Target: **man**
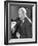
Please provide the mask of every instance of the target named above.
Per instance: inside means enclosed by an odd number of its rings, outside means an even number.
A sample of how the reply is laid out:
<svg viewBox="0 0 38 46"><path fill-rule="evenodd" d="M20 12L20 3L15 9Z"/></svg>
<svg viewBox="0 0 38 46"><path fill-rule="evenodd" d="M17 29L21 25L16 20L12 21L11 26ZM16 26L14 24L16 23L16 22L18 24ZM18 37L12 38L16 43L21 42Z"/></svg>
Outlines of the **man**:
<svg viewBox="0 0 38 46"><path fill-rule="evenodd" d="M16 20L16 24L17 22L16 27L15 34L17 38L32 38L32 24L31 20L27 17L26 13L27 13L26 9L23 7L21 7L18 11L19 19Z"/></svg>

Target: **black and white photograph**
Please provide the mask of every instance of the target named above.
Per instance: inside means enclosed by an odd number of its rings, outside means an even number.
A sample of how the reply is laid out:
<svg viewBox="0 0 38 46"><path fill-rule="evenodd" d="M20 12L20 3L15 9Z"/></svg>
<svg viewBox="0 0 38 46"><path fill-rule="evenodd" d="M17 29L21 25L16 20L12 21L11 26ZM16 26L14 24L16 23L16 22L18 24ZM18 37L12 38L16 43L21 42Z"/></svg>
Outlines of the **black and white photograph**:
<svg viewBox="0 0 38 46"><path fill-rule="evenodd" d="M5 22L4 28L5 26L4 35L4 43L7 44L17 44L30 43L37 43L37 2L33 2L19 1L5 1L4 4L4 24Z"/></svg>

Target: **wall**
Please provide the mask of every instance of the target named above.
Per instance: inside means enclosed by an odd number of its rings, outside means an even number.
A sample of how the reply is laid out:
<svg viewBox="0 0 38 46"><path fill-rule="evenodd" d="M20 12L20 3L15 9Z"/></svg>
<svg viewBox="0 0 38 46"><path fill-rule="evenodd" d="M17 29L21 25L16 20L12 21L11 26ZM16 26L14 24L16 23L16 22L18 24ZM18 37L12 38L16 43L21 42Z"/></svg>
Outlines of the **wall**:
<svg viewBox="0 0 38 46"><path fill-rule="evenodd" d="M8 45L4 45L4 1L6 0L0 0L0 46L6 46ZM38 0L22 0L25 1L37 1L37 42L38 40ZM38 42L37 44L26 44L14 45L12 46L38 46ZM9 45L7 46L11 46L13 45ZM15 1L16 1L17 0L15 0Z"/></svg>

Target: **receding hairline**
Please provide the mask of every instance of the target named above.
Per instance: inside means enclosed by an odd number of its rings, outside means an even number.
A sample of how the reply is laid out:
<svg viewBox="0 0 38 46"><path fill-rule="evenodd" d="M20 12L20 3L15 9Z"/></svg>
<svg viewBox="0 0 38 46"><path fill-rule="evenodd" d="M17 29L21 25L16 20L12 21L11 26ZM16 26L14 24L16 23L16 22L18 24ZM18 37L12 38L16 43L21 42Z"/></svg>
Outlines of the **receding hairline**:
<svg viewBox="0 0 38 46"><path fill-rule="evenodd" d="M20 7L22 8L19 8L18 12L19 14L19 11L23 10L26 14L26 9L24 7Z"/></svg>

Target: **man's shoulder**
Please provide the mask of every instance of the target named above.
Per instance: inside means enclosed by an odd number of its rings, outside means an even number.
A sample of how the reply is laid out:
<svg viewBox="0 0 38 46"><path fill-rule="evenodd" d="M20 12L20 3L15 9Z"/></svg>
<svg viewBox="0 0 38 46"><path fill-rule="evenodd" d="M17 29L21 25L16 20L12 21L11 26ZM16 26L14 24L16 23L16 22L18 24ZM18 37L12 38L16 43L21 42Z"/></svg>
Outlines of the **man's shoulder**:
<svg viewBox="0 0 38 46"><path fill-rule="evenodd" d="M31 24L27 19L26 17L25 19L25 24L30 25Z"/></svg>

